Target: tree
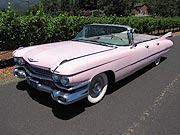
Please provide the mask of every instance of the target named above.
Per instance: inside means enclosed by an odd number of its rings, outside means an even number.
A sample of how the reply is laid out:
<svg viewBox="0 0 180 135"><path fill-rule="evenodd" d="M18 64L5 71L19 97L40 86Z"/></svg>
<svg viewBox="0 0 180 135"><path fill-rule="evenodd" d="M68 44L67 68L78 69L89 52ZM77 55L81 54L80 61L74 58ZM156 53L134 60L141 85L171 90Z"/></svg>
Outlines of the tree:
<svg viewBox="0 0 180 135"><path fill-rule="evenodd" d="M180 0L167 0L169 1L165 0L147 0L146 3L147 3L149 7L149 11L151 15L155 15L167 17L168 16L177 16L179 13L179 9L178 7Z"/></svg>
<svg viewBox="0 0 180 135"><path fill-rule="evenodd" d="M108 16L113 15L122 16L126 16L130 15L133 8L136 3L145 3L147 4L149 8L149 12L151 15L166 16L176 16L180 15L180 0L134 0L43 0L44 5L44 9L46 13L56 15L62 12L69 12L73 15L77 15L79 12L79 10L99 10L104 11L104 13ZM37 11L38 6L33 6L36 8L32 9Z"/></svg>

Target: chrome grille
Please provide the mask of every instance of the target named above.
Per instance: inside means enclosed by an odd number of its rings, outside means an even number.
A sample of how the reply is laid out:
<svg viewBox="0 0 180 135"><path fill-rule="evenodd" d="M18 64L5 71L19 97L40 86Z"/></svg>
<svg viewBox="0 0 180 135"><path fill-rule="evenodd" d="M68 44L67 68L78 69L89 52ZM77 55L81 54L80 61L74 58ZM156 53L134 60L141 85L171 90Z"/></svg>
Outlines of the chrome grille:
<svg viewBox="0 0 180 135"><path fill-rule="evenodd" d="M39 80L39 83L46 86L53 88L56 88L55 84L51 81L45 80Z"/></svg>
<svg viewBox="0 0 180 135"><path fill-rule="evenodd" d="M32 73L37 75L51 78L52 73L48 70L42 69L31 65L27 63L26 63L25 67Z"/></svg>

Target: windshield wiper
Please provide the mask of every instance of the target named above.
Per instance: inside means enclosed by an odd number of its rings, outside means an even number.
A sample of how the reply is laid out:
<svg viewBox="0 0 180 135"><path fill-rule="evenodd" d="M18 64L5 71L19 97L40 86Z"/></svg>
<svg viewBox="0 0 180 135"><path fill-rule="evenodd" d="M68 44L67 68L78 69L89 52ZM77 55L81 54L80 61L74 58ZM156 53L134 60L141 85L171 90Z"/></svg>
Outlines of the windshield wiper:
<svg viewBox="0 0 180 135"><path fill-rule="evenodd" d="M110 47L117 48L117 46L115 45L105 43L96 41L97 40L92 40L89 42L92 42L98 45L100 45Z"/></svg>
<svg viewBox="0 0 180 135"><path fill-rule="evenodd" d="M85 41L82 39L70 39L73 41Z"/></svg>

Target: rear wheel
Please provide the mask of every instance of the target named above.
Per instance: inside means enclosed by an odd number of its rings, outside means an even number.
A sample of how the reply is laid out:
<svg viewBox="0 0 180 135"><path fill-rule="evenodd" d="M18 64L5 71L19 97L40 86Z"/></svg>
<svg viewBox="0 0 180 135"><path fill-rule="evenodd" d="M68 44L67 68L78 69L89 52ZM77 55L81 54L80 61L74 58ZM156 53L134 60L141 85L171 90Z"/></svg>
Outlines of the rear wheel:
<svg viewBox="0 0 180 135"><path fill-rule="evenodd" d="M101 73L101 74L96 75L92 80L89 87L89 93L87 99L89 103L93 104L97 103L102 100L106 92L108 85L108 79L106 74L105 73Z"/></svg>
<svg viewBox="0 0 180 135"><path fill-rule="evenodd" d="M158 57L155 61L155 64L156 66L160 64L161 58L160 56L159 59Z"/></svg>

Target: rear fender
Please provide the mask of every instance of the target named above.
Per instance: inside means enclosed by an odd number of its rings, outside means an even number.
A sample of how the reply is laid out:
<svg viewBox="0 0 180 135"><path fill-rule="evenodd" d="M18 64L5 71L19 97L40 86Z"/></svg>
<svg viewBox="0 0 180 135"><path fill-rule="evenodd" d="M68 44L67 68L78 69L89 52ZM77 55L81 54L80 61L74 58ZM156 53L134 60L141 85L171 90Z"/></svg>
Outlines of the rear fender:
<svg viewBox="0 0 180 135"><path fill-rule="evenodd" d="M159 38L161 39L165 39L171 37L172 37L172 32L169 32L164 35Z"/></svg>

